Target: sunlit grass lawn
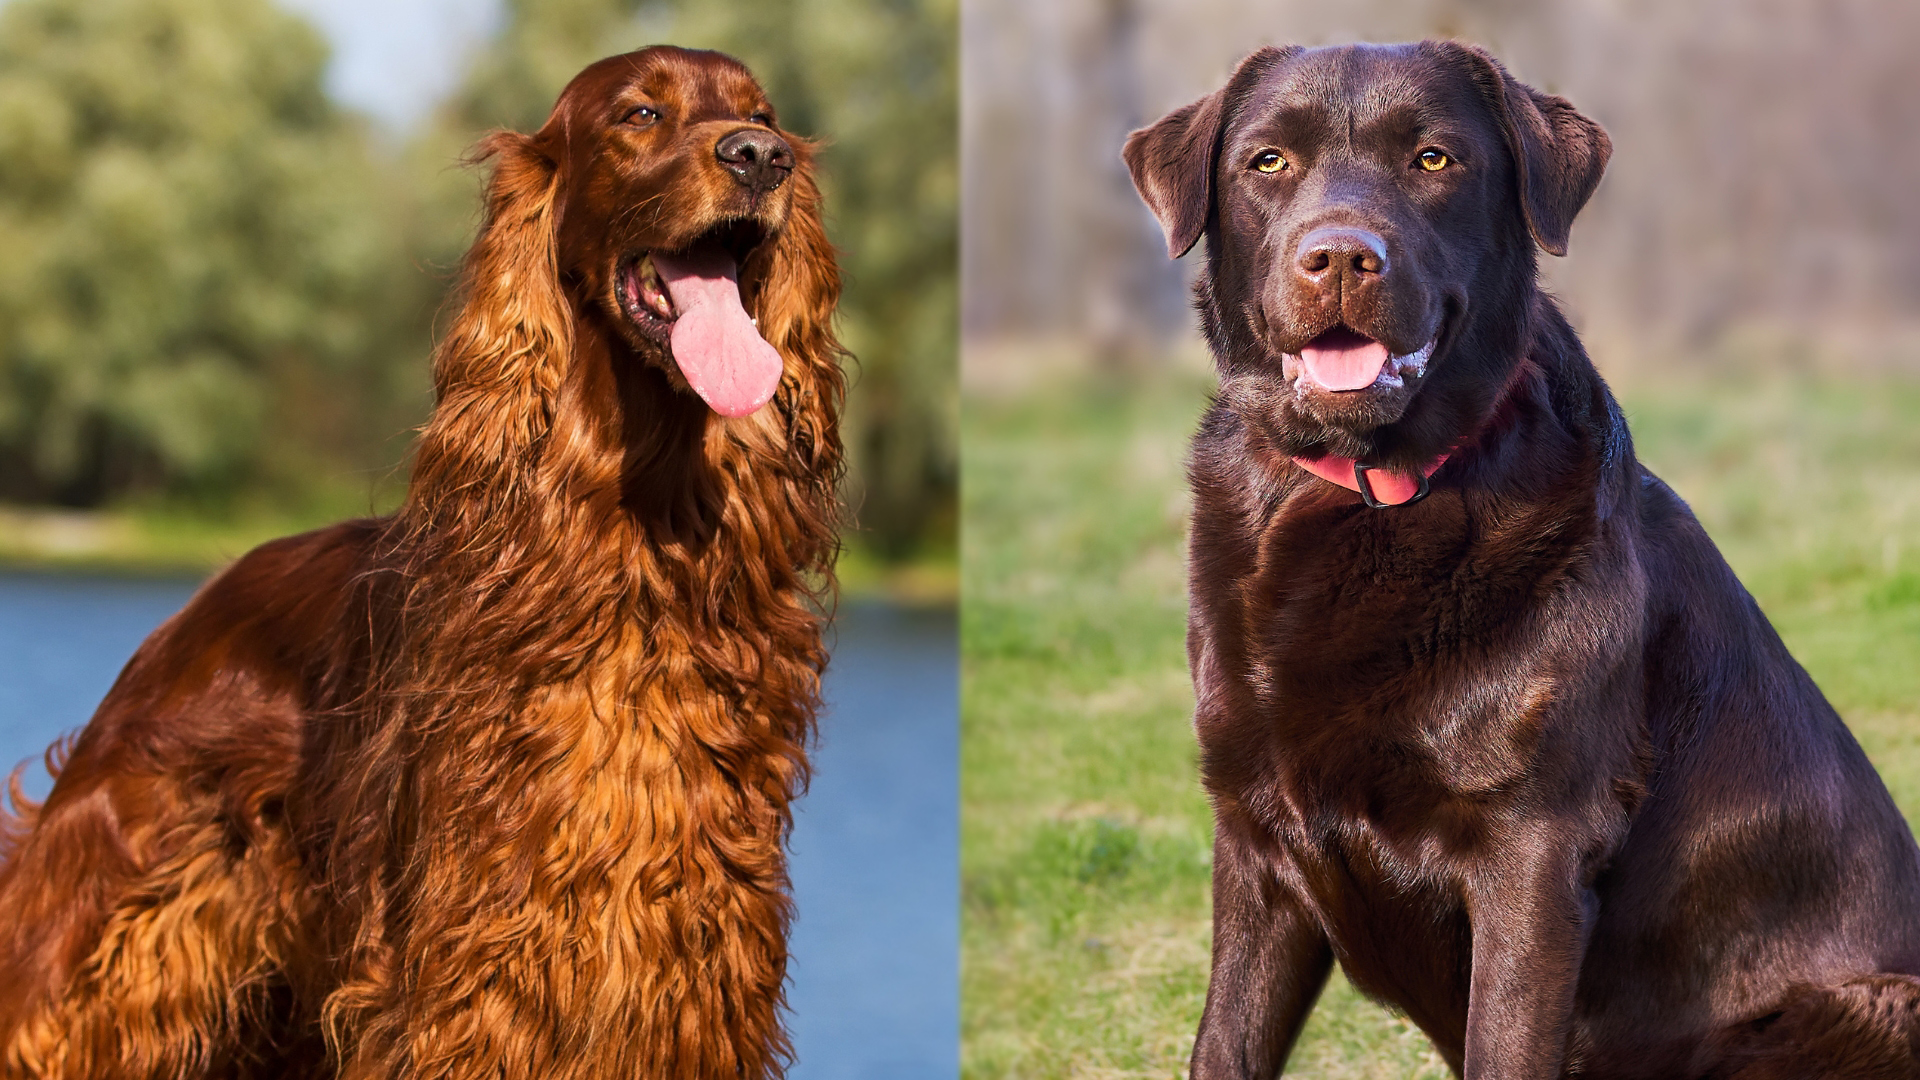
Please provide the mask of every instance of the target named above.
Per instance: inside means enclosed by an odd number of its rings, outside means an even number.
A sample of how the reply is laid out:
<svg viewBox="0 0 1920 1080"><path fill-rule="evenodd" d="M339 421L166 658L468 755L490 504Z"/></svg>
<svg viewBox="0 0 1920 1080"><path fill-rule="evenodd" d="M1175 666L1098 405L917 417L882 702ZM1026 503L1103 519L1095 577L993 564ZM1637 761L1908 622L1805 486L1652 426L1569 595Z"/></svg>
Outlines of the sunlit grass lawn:
<svg viewBox="0 0 1920 1080"><path fill-rule="evenodd" d="M963 419L963 1064L966 1077L1180 1077L1203 1000L1207 965L1209 812L1197 785L1184 658L1184 445L1209 388L1198 376L1162 375L1139 383L1067 375L1012 396L968 398ZM1770 617L1866 746L1911 821L1920 815L1920 380L1719 373L1616 380L1643 459L1688 499ZM1288 1074L1324 1077L1440 1077L1448 1074L1416 1029L1360 997L1336 977L1317 1008Z"/></svg>

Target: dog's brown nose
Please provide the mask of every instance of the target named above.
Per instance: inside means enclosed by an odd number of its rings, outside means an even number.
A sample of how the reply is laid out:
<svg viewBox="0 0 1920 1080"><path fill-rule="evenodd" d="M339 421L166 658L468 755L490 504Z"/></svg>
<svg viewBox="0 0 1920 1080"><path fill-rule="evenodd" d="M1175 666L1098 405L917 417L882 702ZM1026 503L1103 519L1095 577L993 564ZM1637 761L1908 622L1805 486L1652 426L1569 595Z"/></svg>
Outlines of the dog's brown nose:
<svg viewBox="0 0 1920 1080"><path fill-rule="evenodd" d="M734 132L718 141L715 148L717 158L744 185L758 195L774 190L786 180L794 165L794 157L790 144L773 132L759 127Z"/></svg>
<svg viewBox="0 0 1920 1080"><path fill-rule="evenodd" d="M1386 275L1389 265L1385 241L1378 234L1356 227L1337 226L1314 229L1304 236L1296 249L1295 268L1303 277L1324 288L1343 281L1349 286L1357 286Z"/></svg>

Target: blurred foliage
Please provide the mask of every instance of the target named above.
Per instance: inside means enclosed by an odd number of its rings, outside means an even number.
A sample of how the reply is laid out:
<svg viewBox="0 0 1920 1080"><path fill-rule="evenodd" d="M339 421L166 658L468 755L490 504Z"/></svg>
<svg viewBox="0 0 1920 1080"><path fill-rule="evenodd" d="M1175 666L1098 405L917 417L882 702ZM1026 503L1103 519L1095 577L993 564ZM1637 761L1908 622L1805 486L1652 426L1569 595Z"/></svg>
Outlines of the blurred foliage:
<svg viewBox="0 0 1920 1080"><path fill-rule="evenodd" d="M784 130L824 141L819 161L831 235L840 252L846 284L839 332L857 360L844 431L853 465L847 495L859 525L857 540L884 559L953 549L957 518L957 329L958 323L957 0L744 0L724 5L624 0L508 0L506 27L411 151L430 188L427 263L451 266L472 236L475 177L447 171L446 165L489 128L536 129L566 81L593 59L658 41L722 50L746 62L766 87Z"/></svg>
<svg viewBox="0 0 1920 1080"><path fill-rule="evenodd" d="M15 0L0 10L0 247L8 256L0 265L0 499L85 506L146 493L223 498L243 489L292 485L327 462L366 462L417 401L390 362L422 295L407 260L404 199L370 148L362 123L331 104L321 88L327 49L313 29L262 0Z"/></svg>
<svg viewBox="0 0 1920 1080"><path fill-rule="evenodd" d="M957 493L957 0L754 0L722 6L625 0L507 0L503 29L473 62L465 81L422 128L388 153L322 91L326 46L310 26L260 0L12 0L0 9L0 243L11 256L0 269L0 501L92 506L141 497L204 502L289 494L356 469L384 470L403 456L392 436L422 417L430 325L477 224L479 171L459 167L464 153L489 128L536 129L567 80L590 61L657 40L722 49L744 60L765 82L787 130L823 140L822 181L847 280L840 333L857 358L845 430L853 465L847 494L860 526L854 542L883 561L954 550Z"/></svg>

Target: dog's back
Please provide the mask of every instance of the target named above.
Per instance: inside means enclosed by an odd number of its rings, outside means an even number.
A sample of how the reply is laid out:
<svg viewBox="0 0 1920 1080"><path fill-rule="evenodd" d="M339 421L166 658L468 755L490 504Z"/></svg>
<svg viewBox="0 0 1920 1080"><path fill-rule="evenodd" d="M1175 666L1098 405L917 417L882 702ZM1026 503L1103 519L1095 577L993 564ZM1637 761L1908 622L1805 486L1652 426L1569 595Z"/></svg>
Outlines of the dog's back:
<svg viewBox="0 0 1920 1080"><path fill-rule="evenodd" d="M65 1038L109 1047L148 1024L192 1027L231 1037L207 1062L157 1060L154 1066L181 1076L203 1067L229 1068L260 1046L318 1029L295 1016L297 957L316 955L303 909L315 888L287 819L323 680L338 657L354 582L364 567L381 523L359 520L263 545L210 582L141 646L65 756L49 799L9 828L12 844L0 871L0 909L9 916L0 945L0 1032L10 1032L0 1063L31 1075L58 1070L38 1054L62 997L97 1001L100 1006L66 1025Z"/></svg>
<svg viewBox="0 0 1920 1080"><path fill-rule="evenodd" d="M1858 743L1743 588L1683 501L1642 467L1634 541L1647 581L1642 654L1649 760L1646 791L1626 839L1595 885L1601 904L1583 970L1575 1051L1596 1075L1645 1075L1651 1046L1695 1068L1734 1048L1775 1040L1801 1023L1765 1035L1787 1014L1830 1007L1831 1039L1870 1054L1886 1039L1866 1012L1838 1006L1879 972L1920 975L1920 854L1908 825ZM1920 983L1893 981L1887 987L1910 1016L1920 1006ZM1842 1072L1842 1076L1920 1076L1920 1057L1905 1072Z"/></svg>

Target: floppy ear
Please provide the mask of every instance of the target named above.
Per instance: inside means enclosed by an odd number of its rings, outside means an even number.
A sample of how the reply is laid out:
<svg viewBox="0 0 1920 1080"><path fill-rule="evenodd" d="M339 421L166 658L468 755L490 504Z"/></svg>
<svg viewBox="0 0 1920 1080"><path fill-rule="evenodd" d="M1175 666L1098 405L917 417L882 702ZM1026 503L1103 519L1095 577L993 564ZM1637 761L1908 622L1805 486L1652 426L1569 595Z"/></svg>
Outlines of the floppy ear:
<svg viewBox="0 0 1920 1080"><path fill-rule="evenodd" d="M791 178L792 200L787 220L772 250L770 262L752 306L762 335L784 357L785 372L774 402L787 417L789 446L812 474L824 478L829 490L842 471L842 449L837 422L846 387L841 362L846 353L834 334L832 322L842 286L834 252L821 218L821 196L811 170L815 146L788 134L797 159Z"/></svg>
<svg viewBox="0 0 1920 1080"><path fill-rule="evenodd" d="M572 318L558 279L554 227L558 167L529 136L499 130L480 142L469 161L494 161L481 228L463 263L460 309L433 356L436 407L419 441L410 491L452 491L480 472L523 464L525 452L549 429L552 407L573 342Z"/></svg>
<svg viewBox="0 0 1920 1080"><path fill-rule="evenodd" d="M1301 50L1297 45L1278 48L1268 45L1245 58L1221 90L1170 113L1148 127L1129 134L1122 153L1138 193L1157 218L1165 234L1170 258L1179 258L1190 250L1204 231L1213 209L1212 181L1225 118L1261 77Z"/></svg>
<svg viewBox="0 0 1920 1080"><path fill-rule="evenodd" d="M1540 247L1556 256L1565 256L1572 222L1597 187L1611 153L1611 140L1601 125L1578 112L1566 99L1543 93L1514 79L1497 60L1479 48L1447 41L1442 46L1464 56L1481 90L1499 117L1517 172L1518 188L1529 228Z"/></svg>

